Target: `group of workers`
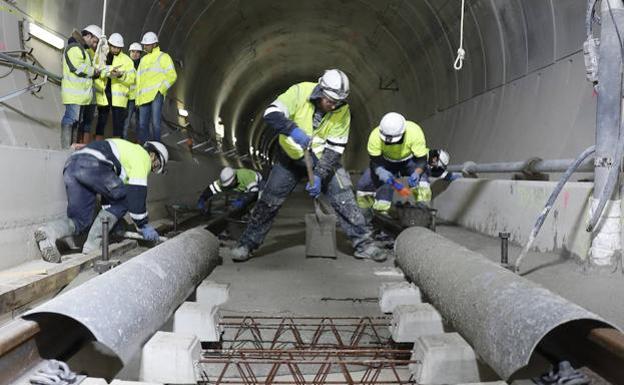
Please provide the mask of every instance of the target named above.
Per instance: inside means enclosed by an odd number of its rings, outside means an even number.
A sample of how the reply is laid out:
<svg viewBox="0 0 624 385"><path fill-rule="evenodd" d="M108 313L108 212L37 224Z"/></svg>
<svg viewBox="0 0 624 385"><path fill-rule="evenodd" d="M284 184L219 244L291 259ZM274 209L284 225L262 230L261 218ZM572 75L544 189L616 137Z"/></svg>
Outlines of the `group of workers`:
<svg viewBox="0 0 624 385"><path fill-rule="evenodd" d="M273 165L265 181L260 173L254 170L225 167L217 179L202 192L198 202L198 209L206 210L206 203L221 192L232 191L239 195L231 204L238 210L255 201L246 229L231 252L232 260L239 262L246 261L263 242L281 206L302 178L309 177L305 189L313 199L324 193L336 213L339 224L352 243L355 258L385 261L387 252L375 242L366 213L368 209L387 212L391 205L394 189L404 189L398 178L405 177L417 201L430 201L429 175L452 180L459 176L445 172L450 157L444 150L428 150L422 128L395 112L387 113L370 135L367 146L370 162L358 182L356 199L349 174L341 164L342 155L348 143L351 116L347 98L350 90L348 76L338 69L326 70L317 82L302 82L294 85L276 98L264 112L264 120L274 131L279 144ZM123 51L124 43L121 34L113 33L108 40L109 51L101 55L106 59L98 64L101 47L98 43L102 33L99 27L91 25L71 35L63 56L62 95L66 110L62 122L62 147L70 147L74 126L89 123L96 104L98 112L98 135L102 135L109 112L113 115L113 138L91 142L88 131L80 131L79 143L66 162L63 173L68 198L67 217L50 222L36 230L35 237L44 259L51 262L60 262L61 255L56 245L58 239L89 231L82 252L89 253L101 247L103 222L107 220L110 230L128 212L145 239L157 240L160 234L149 224L146 203L148 174L163 172L169 157L167 149L160 141L160 126L163 98L177 78L171 57L158 48L158 38L152 31L145 34L140 44L132 43L129 58ZM138 144L126 140L128 121L136 103L139 108ZM98 194L101 200L101 209L93 220Z"/></svg>
<svg viewBox="0 0 624 385"><path fill-rule="evenodd" d="M128 139L128 133L132 118L138 112L138 126L136 138L141 145L149 140L160 141L161 116L164 96L178 78L171 57L160 49L157 35L153 31L144 34L140 43L136 42L129 45L129 54L122 52L125 46L123 36L118 33L111 34L108 40L102 39L103 33L101 28L95 25L88 25L80 32L74 31L69 39L63 55L62 101L65 106L65 111L61 123L61 148L68 148L72 144L74 132L78 133L75 138L77 144L87 144L91 142L91 127L97 108L96 140L104 140L104 132L110 113L112 117L112 137Z"/></svg>

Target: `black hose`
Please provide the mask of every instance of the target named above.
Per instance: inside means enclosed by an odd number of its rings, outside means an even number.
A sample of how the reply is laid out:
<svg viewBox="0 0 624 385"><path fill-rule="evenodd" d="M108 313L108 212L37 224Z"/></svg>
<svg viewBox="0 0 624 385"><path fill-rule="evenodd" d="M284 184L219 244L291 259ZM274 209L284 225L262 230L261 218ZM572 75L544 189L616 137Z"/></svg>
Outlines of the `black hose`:
<svg viewBox="0 0 624 385"><path fill-rule="evenodd" d="M541 228L554 204L559 194L572 175L587 158L595 152L595 145L593 145L584 150L567 169L560 179L554 190L552 192L542 211L538 217L532 230L527 243L516 260L514 266L514 272L519 272L522 261L532 246Z"/></svg>

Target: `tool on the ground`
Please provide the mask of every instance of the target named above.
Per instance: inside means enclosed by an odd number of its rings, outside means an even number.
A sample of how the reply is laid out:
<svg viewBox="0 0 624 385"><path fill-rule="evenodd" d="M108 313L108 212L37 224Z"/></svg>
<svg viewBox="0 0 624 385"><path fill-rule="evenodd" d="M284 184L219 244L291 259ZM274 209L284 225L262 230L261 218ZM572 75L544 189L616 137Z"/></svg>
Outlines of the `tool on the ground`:
<svg viewBox="0 0 624 385"><path fill-rule="evenodd" d="M390 179L386 182L391 185L401 196L406 197L410 195L410 189L406 187L400 182L396 179Z"/></svg>
<svg viewBox="0 0 624 385"><path fill-rule="evenodd" d="M101 218L102 226L101 253L101 259L94 262L94 269L98 274L102 274L121 264L121 261L116 259L111 260L109 254L109 218L105 217Z"/></svg>
<svg viewBox="0 0 624 385"><path fill-rule="evenodd" d="M314 199L315 214L306 214L304 218L306 226L306 257L321 257L336 258L336 216L325 212L331 212L327 208L324 210L318 197ZM309 149L304 149L304 159L306 166L308 181L311 186L314 182L314 177L312 161Z"/></svg>
<svg viewBox="0 0 624 385"><path fill-rule="evenodd" d="M145 240L145 238L140 234L135 232L127 231L123 233L123 237L127 239L141 240ZM164 242L168 240L168 238L167 237L159 236L158 242Z"/></svg>
<svg viewBox="0 0 624 385"><path fill-rule="evenodd" d="M499 237L501 240L501 266L507 268L509 267L508 258L508 245L510 236L510 232L499 232Z"/></svg>

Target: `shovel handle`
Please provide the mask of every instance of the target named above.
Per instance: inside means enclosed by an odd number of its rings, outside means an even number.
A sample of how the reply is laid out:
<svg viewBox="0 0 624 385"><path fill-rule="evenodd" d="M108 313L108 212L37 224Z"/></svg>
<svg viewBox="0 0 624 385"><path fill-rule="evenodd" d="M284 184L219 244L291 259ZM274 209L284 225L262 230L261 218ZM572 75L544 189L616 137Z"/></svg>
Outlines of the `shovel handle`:
<svg viewBox="0 0 624 385"><path fill-rule="evenodd" d="M314 184L314 178L312 161L309 149L304 149L304 160L306 167L309 184L312 185Z"/></svg>

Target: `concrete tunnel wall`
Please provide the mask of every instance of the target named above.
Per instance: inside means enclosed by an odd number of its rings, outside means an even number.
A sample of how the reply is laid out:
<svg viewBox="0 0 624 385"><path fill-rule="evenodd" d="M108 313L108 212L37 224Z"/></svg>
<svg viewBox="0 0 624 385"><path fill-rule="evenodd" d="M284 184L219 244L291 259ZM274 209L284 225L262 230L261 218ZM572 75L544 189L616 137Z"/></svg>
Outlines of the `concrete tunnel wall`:
<svg viewBox="0 0 624 385"><path fill-rule="evenodd" d="M535 156L546 158L572 157L594 141L595 102L590 85L585 81L581 47L584 36L585 0L467 0L465 35L466 63L460 73L451 69L459 39L460 1L427 0L269 1L264 0L162 1L108 1L106 33L121 32L127 45L149 30L159 33L162 48L173 56L179 76L165 103L165 116L176 123L178 106L184 106L190 111L188 131L165 129L164 142L174 151L176 185L170 185L172 176L158 177L150 193L150 209L161 207L157 203L193 197L224 163L240 164L236 157L193 155L176 143L190 135L197 143L217 139L216 125L224 125L223 150L236 146L239 156L249 153L251 147L267 154L271 137L259 117L267 104L294 81L315 80L324 68L341 67L351 78L352 130L344 162L349 169L363 168L367 160L364 148L368 133L386 111L395 110L422 124L431 147L445 147L452 153L452 162L521 160ZM38 224L63 213L65 196L59 174L66 153L58 152L59 122L63 111L58 85L47 85L35 96L27 94L0 105L0 142L3 156L27 174L46 175L43 190L39 179L15 180L16 170L3 166L2 178L16 183L3 184L0 211L20 214L3 220L0 236L3 244L0 268L13 264L5 261L38 256L29 232ZM60 74L60 52L34 39L21 43L18 21L29 18L64 36L89 23L101 24L102 0L31 1L21 0L0 9L0 50L30 49L43 67ZM0 79L0 94L28 85L26 73L16 70ZM40 162L47 154L55 161ZM25 160L18 157L29 148ZM523 214L533 218L533 210Z"/></svg>

